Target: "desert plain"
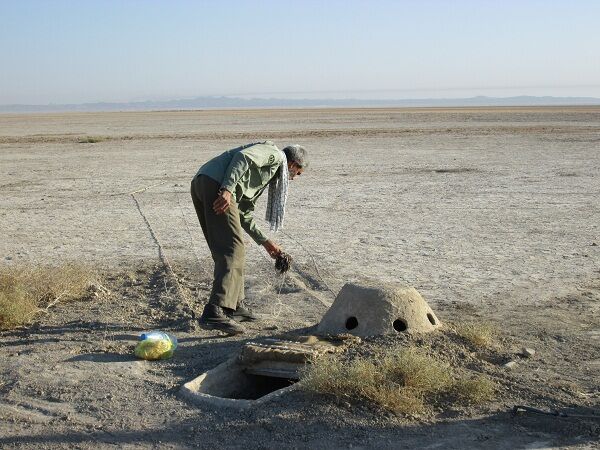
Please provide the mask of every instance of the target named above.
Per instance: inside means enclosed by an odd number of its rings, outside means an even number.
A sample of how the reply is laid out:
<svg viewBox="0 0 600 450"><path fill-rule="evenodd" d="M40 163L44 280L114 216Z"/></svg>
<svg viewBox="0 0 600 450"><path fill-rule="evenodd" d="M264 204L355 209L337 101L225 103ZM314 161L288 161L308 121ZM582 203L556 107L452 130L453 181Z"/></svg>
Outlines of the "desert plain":
<svg viewBox="0 0 600 450"><path fill-rule="evenodd" d="M102 288L87 300L56 305L26 327L0 332L0 447L5 448L350 448L595 448L599 438L599 420L511 415L511 407L521 404L593 415L600 405L600 107L517 107L513 108L473 108L236 110L0 115L0 262L3 266L80 264L98 271ZM255 409L240 411L191 405L177 393L182 384L227 359L245 341L283 332L312 329L344 283L368 279L406 283L418 289L443 322L481 321L499 330L500 349L479 364L498 382L498 396L489 404L433 411L422 417L397 416L367 405L295 391ZM238 145L267 139L281 147L299 142L310 151L310 168L291 183L284 231L271 236L294 258L294 267L285 278L277 274L265 252L247 239L247 302L267 319L248 326L248 333L235 339L197 328L197 319L210 289L212 263L189 196L189 182L203 161ZM138 333L159 328L177 335L181 344L172 359L158 362L137 361L132 355ZM255 215L264 230L265 199L261 199ZM519 358L521 347L536 348L535 358ZM449 358L475 358L478 349L468 349ZM516 359L515 370L502 366Z"/></svg>

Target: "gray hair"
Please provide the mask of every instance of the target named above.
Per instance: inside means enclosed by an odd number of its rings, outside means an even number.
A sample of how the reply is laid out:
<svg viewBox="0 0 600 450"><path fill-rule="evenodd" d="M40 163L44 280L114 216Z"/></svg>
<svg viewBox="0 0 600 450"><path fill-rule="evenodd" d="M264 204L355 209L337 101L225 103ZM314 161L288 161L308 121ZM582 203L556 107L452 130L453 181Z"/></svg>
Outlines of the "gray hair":
<svg viewBox="0 0 600 450"><path fill-rule="evenodd" d="M286 147L282 150L285 154L288 161L294 162L304 169L308 167L308 153L304 147L300 145L291 145Z"/></svg>

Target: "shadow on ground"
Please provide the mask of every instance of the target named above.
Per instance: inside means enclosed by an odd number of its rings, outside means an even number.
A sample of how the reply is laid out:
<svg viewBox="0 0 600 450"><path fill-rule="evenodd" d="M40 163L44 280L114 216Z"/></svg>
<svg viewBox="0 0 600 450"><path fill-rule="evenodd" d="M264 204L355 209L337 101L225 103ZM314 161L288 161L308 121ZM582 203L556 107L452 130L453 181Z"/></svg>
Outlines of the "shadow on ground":
<svg viewBox="0 0 600 450"><path fill-rule="evenodd" d="M503 449L525 448L540 449L555 446L584 445L596 442L591 435L575 434L573 421L548 418L514 417L508 413L501 413L481 418L437 423L399 426L378 426L346 423L344 427L329 429L326 422L317 416L305 418L301 423L290 417L275 416L269 421L254 417L255 423L248 423L254 414L250 412L238 418L235 423L224 426L218 414L205 417L201 416L181 422L167 423L163 428L108 432L100 431L64 433L49 433L32 436L24 434L17 436L0 438L0 446L19 445L25 444L50 446L95 445L138 445L144 447L159 445L166 447L189 448L211 448L215 446L231 448L280 448L294 442L293 448L435 448L458 449L485 447Z"/></svg>

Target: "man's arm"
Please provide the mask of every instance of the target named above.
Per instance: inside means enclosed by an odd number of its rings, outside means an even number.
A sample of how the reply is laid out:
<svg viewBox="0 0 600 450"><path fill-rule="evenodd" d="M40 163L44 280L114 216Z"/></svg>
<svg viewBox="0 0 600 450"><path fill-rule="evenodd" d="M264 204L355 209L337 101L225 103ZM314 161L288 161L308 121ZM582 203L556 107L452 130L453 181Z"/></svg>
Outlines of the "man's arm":
<svg viewBox="0 0 600 450"><path fill-rule="evenodd" d="M241 202L238 206L240 214L240 222L242 227L258 245L263 245L267 240L268 242L268 237L259 229L255 221L253 216L254 206L251 202L245 201L246 202Z"/></svg>
<svg viewBox="0 0 600 450"><path fill-rule="evenodd" d="M268 240L263 243L263 246L269 254L274 259L283 252L282 248L277 244L270 240Z"/></svg>
<svg viewBox="0 0 600 450"><path fill-rule="evenodd" d="M253 217L254 205L250 202L242 202L239 206L241 226L252 238L257 244L263 246L272 258L276 258L282 251L282 248L274 242L268 239L266 235L259 229Z"/></svg>

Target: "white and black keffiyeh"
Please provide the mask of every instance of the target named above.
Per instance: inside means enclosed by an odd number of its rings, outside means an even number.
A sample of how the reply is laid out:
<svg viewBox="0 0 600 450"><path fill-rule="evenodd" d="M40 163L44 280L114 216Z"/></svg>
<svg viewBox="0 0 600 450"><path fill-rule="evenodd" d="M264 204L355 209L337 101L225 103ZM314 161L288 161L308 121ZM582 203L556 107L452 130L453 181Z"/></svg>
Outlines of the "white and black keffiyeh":
<svg viewBox="0 0 600 450"><path fill-rule="evenodd" d="M266 214L266 219L270 225L270 230L276 232L283 227L286 203L288 194L289 174L286 155L281 150L282 160L278 175L276 176L270 181L268 189L268 196Z"/></svg>

